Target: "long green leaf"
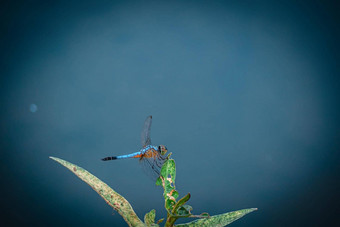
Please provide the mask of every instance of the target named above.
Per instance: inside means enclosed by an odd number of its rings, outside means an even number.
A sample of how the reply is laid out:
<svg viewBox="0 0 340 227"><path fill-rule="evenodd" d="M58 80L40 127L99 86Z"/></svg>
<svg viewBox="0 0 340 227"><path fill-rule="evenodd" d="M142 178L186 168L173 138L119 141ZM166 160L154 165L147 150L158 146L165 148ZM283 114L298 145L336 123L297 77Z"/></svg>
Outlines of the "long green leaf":
<svg viewBox="0 0 340 227"><path fill-rule="evenodd" d="M165 199L165 207L169 213L171 211L176 202L177 196L178 198L178 193L175 189L175 184L176 172L175 161L172 159L168 159L163 165L161 169L161 177L162 185L164 189L164 191L163 195Z"/></svg>
<svg viewBox="0 0 340 227"><path fill-rule="evenodd" d="M256 210L258 209L256 208L252 208L248 209L245 209L231 212L223 214L212 216L210 218L200 219L187 223L183 224L179 224L175 226L177 227L199 227L203 226L208 227L220 227L225 226L233 222L247 214Z"/></svg>
<svg viewBox="0 0 340 227"><path fill-rule="evenodd" d="M128 225L132 227L138 226L146 226L138 217L129 203L125 198L116 192L106 184L96 177L84 169L78 166L64 160L53 157L49 157L67 168L82 180L94 189L102 198L122 216L128 224Z"/></svg>

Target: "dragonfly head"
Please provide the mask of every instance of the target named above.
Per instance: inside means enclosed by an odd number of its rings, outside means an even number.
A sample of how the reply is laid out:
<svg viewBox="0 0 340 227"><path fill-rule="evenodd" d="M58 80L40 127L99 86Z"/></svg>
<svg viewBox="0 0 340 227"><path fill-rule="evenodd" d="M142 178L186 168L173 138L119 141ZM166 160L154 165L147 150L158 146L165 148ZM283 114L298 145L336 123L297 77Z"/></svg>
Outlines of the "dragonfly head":
<svg viewBox="0 0 340 227"><path fill-rule="evenodd" d="M161 154L161 155L165 155L166 154L168 150L167 149L164 145L159 145L159 147L158 148Z"/></svg>

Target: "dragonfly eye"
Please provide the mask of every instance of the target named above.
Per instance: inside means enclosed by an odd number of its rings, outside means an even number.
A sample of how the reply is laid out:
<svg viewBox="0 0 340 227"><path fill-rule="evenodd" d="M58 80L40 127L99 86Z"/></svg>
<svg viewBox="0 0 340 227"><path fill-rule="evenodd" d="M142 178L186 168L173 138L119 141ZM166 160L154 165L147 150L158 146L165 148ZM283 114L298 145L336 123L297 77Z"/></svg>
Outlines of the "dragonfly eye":
<svg viewBox="0 0 340 227"><path fill-rule="evenodd" d="M159 150L161 154L161 155L165 155L167 152L167 148L165 146L161 145L159 146Z"/></svg>

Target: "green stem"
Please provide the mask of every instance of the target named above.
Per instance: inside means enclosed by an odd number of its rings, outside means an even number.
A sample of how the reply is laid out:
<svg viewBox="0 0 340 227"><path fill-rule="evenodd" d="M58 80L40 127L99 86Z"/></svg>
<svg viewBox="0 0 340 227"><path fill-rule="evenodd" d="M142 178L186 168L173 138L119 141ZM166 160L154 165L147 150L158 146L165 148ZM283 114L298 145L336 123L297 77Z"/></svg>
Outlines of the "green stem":
<svg viewBox="0 0 340 227"><path fill-rule="evenodd" d="M172 227L177 219L177 218L171 215L168 215L167 222L166 220L166 225L164 226L168 227Z"/></svg>

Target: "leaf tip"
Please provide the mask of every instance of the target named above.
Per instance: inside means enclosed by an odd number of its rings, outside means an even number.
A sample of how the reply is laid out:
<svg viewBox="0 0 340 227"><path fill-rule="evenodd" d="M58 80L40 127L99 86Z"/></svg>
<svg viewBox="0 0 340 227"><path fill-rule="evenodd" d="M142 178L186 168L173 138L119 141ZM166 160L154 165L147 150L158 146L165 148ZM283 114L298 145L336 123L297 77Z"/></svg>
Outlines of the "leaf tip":
<svg viewBox="0 0 340 227"><path fill-rule="evenodd" d="M253 212L258 210L258 208L249 208L244 210L247 210L246 214Z"/></svg>
<svg viewBox="0 0 340 227"><path fill-rule="evenodd" d="M49 156L49 158L65 166L66 165L62 163L65 162L65 161L59 158L51 156Z"/></svg>

